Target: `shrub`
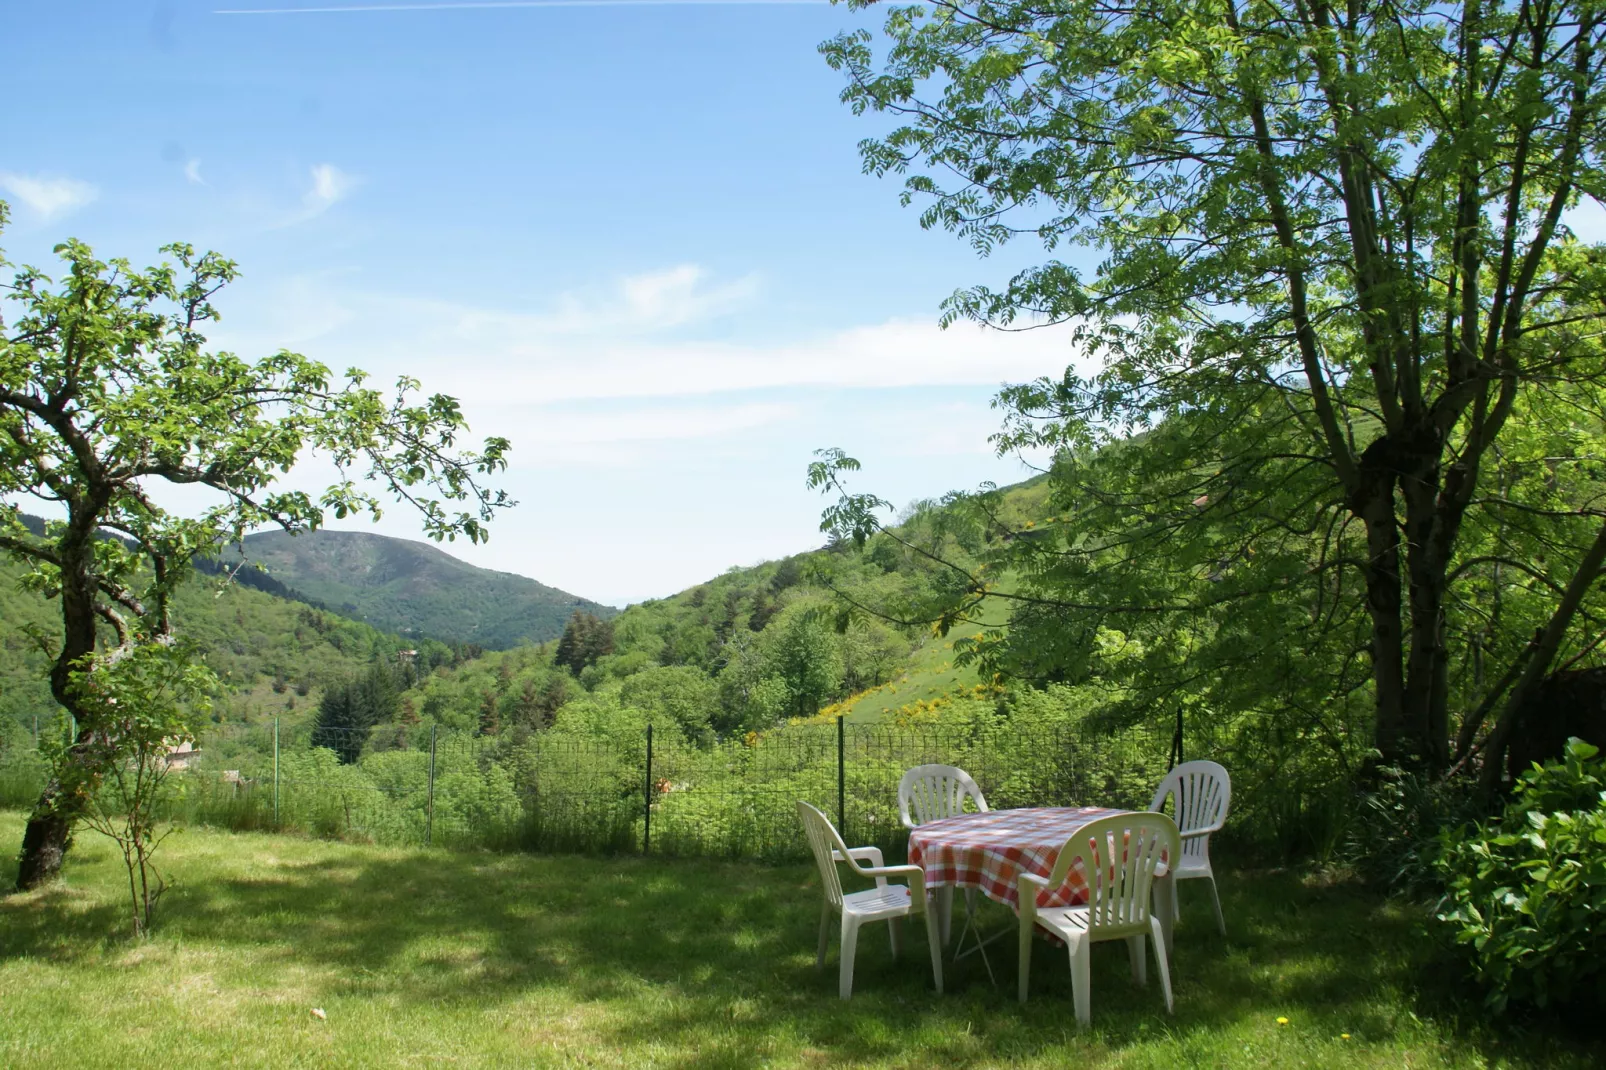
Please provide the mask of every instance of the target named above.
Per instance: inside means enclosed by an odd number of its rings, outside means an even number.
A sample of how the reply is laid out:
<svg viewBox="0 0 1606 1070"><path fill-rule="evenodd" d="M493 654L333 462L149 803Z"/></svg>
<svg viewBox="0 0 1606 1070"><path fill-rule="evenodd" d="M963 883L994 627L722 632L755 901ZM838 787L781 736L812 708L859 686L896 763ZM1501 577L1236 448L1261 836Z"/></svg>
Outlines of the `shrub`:
<svg viewBox="0 0 1606 1070"><path fill-rule="evenodd" d="M1470 958L1474 977L1487 991L1487 1004L1501 1012L1510 1004L1536 1005L1601 1003L1606 947L1606 853L1606 768L1593 745L1570 739L1563 761L1535 767L1524 775L1518 792L1499 819L1444 832L1437 867L1446 889L1436 916Z"/></svg>

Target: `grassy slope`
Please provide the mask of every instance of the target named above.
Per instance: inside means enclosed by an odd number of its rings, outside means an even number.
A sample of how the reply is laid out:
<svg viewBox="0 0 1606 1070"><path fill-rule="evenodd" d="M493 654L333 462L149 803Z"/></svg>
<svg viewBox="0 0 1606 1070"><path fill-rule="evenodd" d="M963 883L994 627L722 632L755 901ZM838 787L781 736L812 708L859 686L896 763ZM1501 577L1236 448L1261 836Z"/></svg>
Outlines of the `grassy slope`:
<svg viewBox="0 0 1606 1070"><path fill-rule="evenodd" d="M1134 991L1118 943L1094 951L1094 1026L1079 1034L1071 1014L1067 966L1045 945L1033 961L1033 1000L1024 1008L976 971L937 997L918 951L894 963L878 930L863 934L854 1000L836 1000L834 949L823 977L812 966L819 893L809 869L689 861L451 854L189 830L171 840L166 857L177 880L155 938L138 945L105 934L123 924L119 866L108 843L85 835L59 888L0 898L0 1065L377 1066L862 1067L1238 1066L1331 1067L1601 1065L1606 1049L1571 1046L1542 1032L1506 1039L1450 1017L1413 991L1425 963L1410 920L1400 909L1346 888L1316 888L1286 873L1229 874L1224 889L1233 942L1215 936L1203 898L1187 894L1176 959L1177 1017L1165 1016L1156 985ZM0 811L0 842L16 843L21 817ZM994 956L1007 974L1015 967L1008 939ZM15 863L0 861L0 886L10 886ZM1007 926L1011 920L994 906L987 922Z"/></svg>
<svg viewBox="0 0 1606 1070"><path fill-rule="evenodd" d="M249 536L245 543L247 558L264 566L271 576L342 613L405 634L476 643L491 649L505 649L525 640L540 642L557 638L574 610L581 609L606 617L615 610L521 576L474 567L429 544L356 532L321 531L295 537L276 531Z"/></svg>
<svg viewBox="0 0 1606 1070"><path fill-rule="evenodd" d="M318 692L326 683L362 673L377 654L389 654L411 643L361 623L236 584L219 591L201 579L182 588L173 610L179 634L200 644L208 662L232 691L224 715L230 720L251 720L309 708L316 703ZM31 728L35 712L44 724L56 711L46 680L48 662L23 629L31 624L49 637L60 633L59 607L35 594L17 589L18 565L0 561L0 716L11 715ZM272 691L272 682L282 673L284 691Z"/></svg>

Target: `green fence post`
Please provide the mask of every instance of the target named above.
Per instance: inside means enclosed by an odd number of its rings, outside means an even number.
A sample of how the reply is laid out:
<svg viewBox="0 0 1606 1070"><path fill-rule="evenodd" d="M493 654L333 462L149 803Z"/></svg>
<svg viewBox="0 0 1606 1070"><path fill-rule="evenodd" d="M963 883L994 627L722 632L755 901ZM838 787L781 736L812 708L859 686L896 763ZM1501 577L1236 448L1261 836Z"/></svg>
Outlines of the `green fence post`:
<svg viewBox="0 0 1606 1070"><path fill-rule="evenodd" d="M280 723L277 716L274 720L273 751L273 813L275 830L280 826L280 777L279 768L280 746Z"/></svg>
<svg viewBox="0 0 1606 1070"><path fill-rule="evenodd" d="M653 761L653 725L649 722L646 731L646 760L645 764L646 774L644 784L644 839L643 854L650 854L651 807L653 791L652 765Z"/></svg>
<svg viewBox="0 0 1606 1070"><path fill-rule="evenodd" d="M437 737L437 726L432 723L428 775L428 781L426 807L426 829L425 842L426 846L432 844L434 790L436 769Z"/></svg>
<svg viewBox="0 0 1606 1070"><path fill-rule="evenodd" d="M839 833L847 840L847 828L845 820L845 729L844 716L839 714L837 718L837 739L838 821Z"/></svg>

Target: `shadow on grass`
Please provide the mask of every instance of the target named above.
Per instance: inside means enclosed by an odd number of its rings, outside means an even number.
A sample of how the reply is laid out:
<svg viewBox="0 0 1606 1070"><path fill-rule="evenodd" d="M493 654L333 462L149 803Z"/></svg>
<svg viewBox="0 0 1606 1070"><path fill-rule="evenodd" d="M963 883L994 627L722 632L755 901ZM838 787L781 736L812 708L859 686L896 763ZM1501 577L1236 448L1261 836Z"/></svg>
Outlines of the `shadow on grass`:
<svg viewBox="0 0 1606 1070"><path fill-rule="evenodd" d="M1030 1003L1015 1002L1014 918L998 905L984 907L983 926L1007 934L989 949L1000 986L994 989L979 965L949 972L950 992L934 994L920 921L907 927L904 956L894 962L881 925L862 933L853 1001L836 999L836 943L821 973L812 962L820 897L811 869L700 861L335 850L304 846L284 861L184 866L197 874L163 901L160 940L241 950L250 984L293 971L312 971L330 997L381 998L405 1005L505 1007L514 1018L534 1015L522 1001L544 996L599 1012L584 1026L601 1043L625 1053L647 1043L684 1054L668 1065L758 1067L780 1046L829 1063L879 1059L953 1065L1039 1056L1077 1043L1065 953L1044 943L1034 951ZM1079 1043L1107 1051L1160 1041L1173 1045L1180 1061L1196 1046L1219 1062L1223 1033L1285 1016L1314 1035L1386 1044L1402 1029L1425 1029L1413 1016L1425 952L1410 914L1353 888L1310 888L1288 873L1231 874L1222 883L1231 940L1216 934L1204 888L1183 886L1184 915L1173 963L1176 1017L1166 1017L1156 979L1140 990L1129 981L1124 945L1099 945L1094 952L1092 1028ZM20 897L0 913L0 959L37 956L66 962L100 953L121 903L69 889ZM1517 1065L1547 1064L1559 1053L1554 1045L1526 1046L1478 1028L1455 1040L1457 1022L1446 1018L1440 1031L1444 1044Z"/></svg>

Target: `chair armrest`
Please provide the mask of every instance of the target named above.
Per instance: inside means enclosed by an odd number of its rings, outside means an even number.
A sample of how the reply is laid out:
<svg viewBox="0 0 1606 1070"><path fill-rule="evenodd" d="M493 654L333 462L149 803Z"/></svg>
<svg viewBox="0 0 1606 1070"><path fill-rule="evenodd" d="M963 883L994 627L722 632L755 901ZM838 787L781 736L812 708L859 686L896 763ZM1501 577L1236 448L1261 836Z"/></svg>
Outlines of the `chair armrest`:
<svg viewBox="0 0 1606 1070"><path fill-rule="evenodd" d="M1017 878L1017 911L1024 924L1034 924L1037 911L1037 894L1049 888L1048 880L1040 876L1027 872L1020 872Z"/></svg>
<svg viewBox="0 0 1606 1070"><path fill-rule="evenodd" d="M1216 831L1220 831L1224 827L1224 823L1220 822L1203 828L1180 832L1180 839L1185 840L1207 836Z"/></svg>
<svg viewBox="0 0 1606 1070"><path fill-rule="evenodd" d="M849 861L866 861L872 866L880 867L884 865L883 854L879 847L867 846L848 849L846 857L839 851L833 850L833 860L838 862Z"/></svg>
<svg viewBox="0 0 1606 1070"><path fill-rule="evenodd" d="M883 888L886 884L886 874L878 872L885 868L883 852L877 847L867 846L847 849L845 858L842 851L833 850L833 861L846 861L855 872L862 876L874 877L877 888ZM868 862L870 867L863 866L860 862Z"/></svg>
<svg viewBox="0 0 1606 1070"><path fill-rule="evenodd" d="M868 867L862 868L855 865L853 869L861 875L875 878L878 886L885 886L887 878L907 880L910 889L911 899L917 912L924 905L925 897L924 871L919 865L903 865Z"/></svg>

